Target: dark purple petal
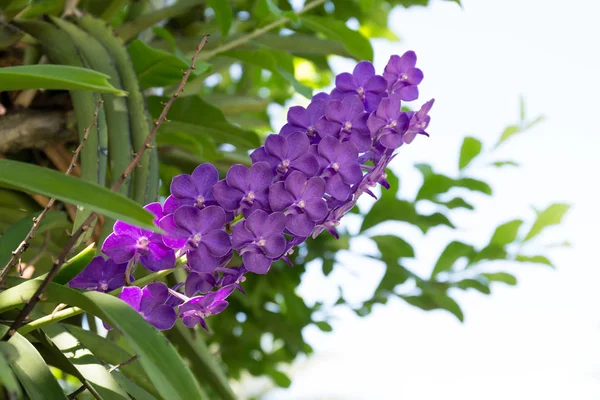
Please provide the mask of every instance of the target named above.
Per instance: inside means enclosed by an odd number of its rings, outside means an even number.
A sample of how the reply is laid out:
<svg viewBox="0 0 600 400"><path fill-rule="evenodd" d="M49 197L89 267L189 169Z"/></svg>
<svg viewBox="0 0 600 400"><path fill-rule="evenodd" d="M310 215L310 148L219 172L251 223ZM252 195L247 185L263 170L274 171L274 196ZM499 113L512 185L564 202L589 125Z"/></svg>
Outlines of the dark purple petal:
<svg viewBox="0 0 600 400"><path fill-rule="evenodd" d="M173 213L162 218L159 222L159 227L164 230L167 234L163 237L163 241L166 246L176 249L178 249L184 246L191 233L186 230L179 227L175 222Z"/></svg>
<svg viewBox="0 0 600 400"><path fill-rule="evenodd" d="M211 255L207 247L203 243L199 243L198 247L195 249L188 250L187 255L188 264L193 271L208 273L212 273L219 265L219 257Z"/></svg>
<svg viewBox="0 0 600 400"><path fill-rule="evenodd" d="M145 312L149 311L159 305L164 304L167 299L169 295L168 288L164 283L160 282L155 282L149 284L142 289L142 296L140 302L140 311Z"/></svg>
<svg viewBox="0 0 600 400"><path fill-rule="evenodd" d="M403 139L401 134L397 134L393 133L390 132L390 133L382 136L380 140L381 144L387 148L390 149L394 149L400 147L403 143Z"/></svg>
<svg viewBox="0 0 600 400"><path fill-rule="evenodd" d="M245 245L255 240L254 234L247 229L244 222L240 222L232 227L232 248L239 250Z"/></svg>
<svg viewBox="0 0 600 400"><path fill-rule="evenodd" d="M198 233L202 229L201 218L201 210L195 207L187 206L182 206L173 214L174 222L177 226L187 232L188 232L188 236Z"/></svg>
<svg viewBox="0 0 600 400"><path fill-rule="evenodd" d="M226 182L228 186L239 190L244 193L245 193L249 185L249 170L246 166L239 164L233 164L229 169L226 176Z"/></svg>
<svg viewBox="0 0 600 400"><path fill-rule="evenodd" d="M276 157L281 160L286 159L288 152L288 143L285 137L277 135L272 134L267 137L265 141L264 147L267 153L271 155Z"/></svg>
<svg viewBox="0 0 600 400"><path fill-rule="evenodd" d="M217 281L215 277L211 274L204 273L200 273L192 271L189 274L186 279L185 286L185 294L188 296L192 296L199 292L204 294L210 291L217 285Z"/></svg>
<svg viewBox="0 0 600 400"><path fill-rule="evenodd" d="M222 230L213 230L203 235L201 240L207 247L212 255L218 257L222 257L229 253L231 249L231 240L228 234Z"/></svg>
<svg viewBox="0 0 600 400"><path fill-rule="evenodd" d="M417 99L419 94L418 87L416 86L407 86L402 88L394 93L398 93L402 100L407 101L412 101Z"/></svg>
<svg viewBox="0 0 600 400"><path fill-rule="evenodd" d="M307 200L316 197L320 198L324 196L323 195L325 190L325 181L320 177L313 177L307 181L302 194L302 199Z"/></svg>
<svg viewBox="0 0 600 400"><path fill-rule="evenodd" d="M170 189L171 194L179 198L196 198L196 189L193 181L191 176L186 174L182 174L174 177L171 182Z"/></svg>
<svg viewBox="0 0 600 400"><path fill-rule="evenodd" d="M278 182L270 186L269 191L269 202L270 206L273 211L281 211L285 210L288 206L292 204L295 200L291 193L286 190L284 182ZM293 172L301 173L297 171Z"/></svg>
<svg viewBox="0 0 600 400"><path fill-rule="evenodd" d="M260 210L256 210L245 220L244 224L246 228L256 237L261 237L268 228L267 223L268 216L269 216L267 212Z"/></svg>
<svg viewBox="0 0 600 400"><path fill-rule="evenodd" d="M371 92L380 94L381 93L385 92L387 88L387 82L383 76L377 75L375 75L370 77L365 86L365 90Z"/></svg>
<svg viewBox="0 0 600 400"><path fill-rule="evenodd" d="M302 213L303 214L290 214L286 216L287 223L286 227L292 234L303 237L308 237L313 230L315 226L315 222L310 220L307 215Z"/></svg>
<svg viewBox="0 0 600 400"><path fill-rule="evenodd" d="M158 330L168 330L174 327L177 318L177 314L173 308L173 307L163 304L154 308L149 312L143 314L144 318Z"/></svg>
<svg viewBox="0 0 600 400"><path fill-rule="evenodd" d="M344 105L341 101L335 100L329 103L326 109L325 116L329 121L334 121L339 123L343 125L346 121L347 110L346 110Z"/></svg>
<svg viewBox="0 0 600 400"><path fill-rule="evenodd" d="M349 92L356 91L358 84L355 78L352 74L348 73L342 73L337 75L335 80L336 88L342 92Z"/></svg>
<svg viewBox="0 0 600 400"><path fill-rule="evenodd" d="M309 123L309 119L307 114L307 110L300 106L293 106L289 108L287 115L287 119L288 123L292 124L299 127L308 127Z"/></svg>
<svg viewBox="0 0 600 400"><path fill-rule="evenodd" d="M207 163L199 165L193 172L191 176L196 192L193 197L195 197L198 195L205 195L209 192L212 187L219 179L218 172L216 168L212 164Z"/></svg>
<svg viewBox="0 0 600 400"><path fill-rule="evenodd" d="M101 256L97 256L74 278L69 283L70 287L86 290L94 290L104 292L111 291L125 285L124 277L127 263L117 264L112 260L106 260Z"/></svg>
<svg viewBox="0 0 600 400"><path fill-rule="evenodd" d="M353 95L345 97L342 101L342 105L346 116L345 120L351 120L365 112L364 111L364 106L362 102L358 96Z"/></svg>
<svg viewBox="0 0 600 400"><path fill-rule="evenodd" d="M336 138L328 136L322 139L318 146L318 151L320 155L330 162L335 159L335 155L336 149L339 143L339 142Z"/></svg>
<svg viewBox="0 0 600 400"><path fill-rule="evenodd" d="M272 182L273 178L273 172L271 166L266 162L259 162L252 165L249 172L249 177L248 184L249 188L255 191L264 187L268 185Z"/></svg>
<svg viewBox="0 0 600 400"><path fill-rule="evenodd" d="M291 134L286 138L288 150L286 158L290 160L295 160L299 157L307 153L310 145L310 141L306 135L300 132L296 132Z"/></svg>
<svg viewBox="0 0 600 400"><path fill-rule="evenodd" d="M200 211L199 218L197 222L199 227L201 227L198 232L203 234L212 230L219 229L223 229L226 222L226 216L225 211L221 207L212 205L205 208Z"/></svg>
<svg viewBox="0 0 600 400"><path fill-rule="evenodd" d="M339 135L342 125L338 122L330 121L323 117L316 122L315 126L320 137L332 136L336 137Z"/></svg>
<svg viewBox="0 0 600 400"><path fill-rule="evenodd" d="M399 68L402 72L407 70L415 67L417 61L417 57L415 52L411 50L406 52L400 57L399 62Z"/></svg>
<svg viewBox="0 0 600 400"><path fill-rule="evenodd" d="M264 235L267 235L275 233L281 233L285 226L286 222L284 214L279 212L275 212L270 214L267 218L266 225L267 223L267 228L264 233Z"/></svg>
<svg viewBox="0 0 600 400"><path fill-rule="evenodd" d="M147 252L141 255L140 262L144 267L153 272L173 268L175 265L176 260L174 251L163 244L149 243Z"/></svg>
<svg viewBox="0 0 600 400"><path fill-rule="evenodd" d="M285 237L280 233L270 235L265 238L265 244L262 248L266 256L267 256L273 259L278 258L283 254L285 250L286 242ZM284 216L283 220L285 225L286 220Z"/></svg>
<svg viewBox="0 0 600 400"><path fill-rule="evenodd" d="M336 174L326 180L326 192L338 200L344 201L349 197L350 193L350 186L344 182L339 174Z"/></svg>
<svg viewBox="0 0 600 400"><path fill-rule="evenodd" d="M247 252L242 255L242 259L244 263L245 268L249 271L259 274L263 274L267 273L272 263L272 259L260 253L253 253Z"/></svg>
<svg viewBox="0 0 600 400"><path fill-rule="evenodd" d="M364 86L367 81L375 74L375 69L372 63L368 61L360 61L355 67L353 71L353 75L356 79L359 86Z"/></svg>
<svg viewBox="0 0 600 400"><path fill-rule="evenodd" d="M140 236L141 234L141 229L138 227L133 226L122 221L116 221L113 227L113 230L115 234L119 235L123 235L130 236L136 238Z"/></svg>
<svg viewBox="0 0 600 400"><path fill-rule="evenodd" d="M241 201L245 194L243 191L234 188L229 186L226 181L219 181L213 188L212 193L219 205L223 207L227 211L232 211L236 210L239 206Z"/></svg>
<svg viewBox="0 0 600 400"><path fill-rule="evenodd" d="M279 162L278 158L270 154L266 151L265 147L261 146L255 150L249 155L253 163L256 163L262 161L268 162L272 168L276 168Z"/></svg>
<svg viewBox="0 0 600 400"><path fill-rule="evenodd" d="M311 154L307 152L295 159L292 165L294 169L302 172L310 177L314 176L318 173L319 169L319 163L317 159Z"/></svg>
<svg viewBox="0 0 600 400"><path fill-rule="evenodd" d="M350 184L355 184L361 181L363 176L361 168L358 163L349 163L347 164L342 164L338 172L341 176L345 183Z"/></svg>
<svg viewBox="0 0 600 400"><path fill-rule="evenodd" d="M285 179L285 189L293 195L295 199L299 199L304 189L305 185L307 181L307 178L305 174L299 171L294 171Z"/></svg>
<svg viewBox="0 0 600 400"><path fill-rule="evenodd" d="M325 111L327 104L325 101L319 100L313 100L308 106L306 110L308 118L308 122L313 125L320 118L325 115Z"/></svg>
<svg viewBox="0 0 600 400"><path fill-rule="evenodd" d="M303 209L306 215L313 221L318 221L326 217L328 212L328 208L325 202L322 198L318 197L312 197L307 200Z"/></svg>
<svg viewBox="0 0 600 400"><path fill-rule="evenodd" d="M121 236L113 233L106 238L102 247L102 252L112 258L117 264L128 262L135 255L137 239L127 236Z"/></svg>

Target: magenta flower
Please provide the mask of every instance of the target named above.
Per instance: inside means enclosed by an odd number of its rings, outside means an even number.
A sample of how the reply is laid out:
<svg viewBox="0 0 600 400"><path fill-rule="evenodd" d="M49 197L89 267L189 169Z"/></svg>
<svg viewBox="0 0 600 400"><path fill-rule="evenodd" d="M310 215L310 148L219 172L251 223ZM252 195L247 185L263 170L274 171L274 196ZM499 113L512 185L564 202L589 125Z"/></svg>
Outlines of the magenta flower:
<svg viewBox="0 0 600 400"><path fill-rule="evenodd" d="M310 142L307 136L300 132L294 132L287 136L275 135L269 135L265 141L264 147L260 147L253 152L250 156L254 164L263 161L268 162L271 166L279 175L284 176L293 170L298 170L304 173L308 176L313 176L317 174L318 165L317 161L313 155L308 153Z"/></svg>
<svg viewBox="0 0 600 400"><path fill-rule="evenodd" d="M222 258L230 253L231 247L229 235L223 230L226 220L225 210L218 206L209 206L201 210L191 206L182 206L172 214L166 216L160 220L159 225L167 234L163 239L166 246L175 249L182 249L187 255L188 264L192 270L197 272L212 273L220 265Z"/></svg>
<svg viewBox="0 0 600 400"><path fill-rule="evenodd" d="M175 267L175 254L173 250L164 245L162 237L160 234L147 230L136 227L121 221L117 221L114 225L113 232L106 239L102 247L102 252L111 258L118 264L123 263L131 262L135 263L139 262L146 268L151 271L158 271ZM163 214L159 203L152 203L144 207L156 215L155 223Z"/></svg>
<svg viewBox="0 0 600 400"><path fill-rule="evenodd" d="M273 211L282 211L286 216L286 229L294 235L302 237L309 237L317 221L324 219L328 212L327 204L323 198L326 185L324 180L319 177L313 177L309 179L302 173L298 171L294 171L286 178L285 182L278 182L271 186L269 194L269 200Z"/></svg>
<svg viewBox="0 0 600 400"><path fill-rule="evenodd" d="M229 286L210 293L204 296L193 297L179 306L179 315L182 319L184 324L189 328L192 328L199 323L200 323L203 328L208 331L205 319L212 315L218 314L225 310L229 303L225 300L236 288L232 286Z"/></svg>
<svg viewBox="0 0 600 400"><path fill-rule="evenodd" d="M419 94L417 86L423 80L423 74L421 70L415 67L417 59L416 54L412 51L408 51L401 56L393 55L386 66L383 75L388 83L388 89L390 93L397 93L403 101L411 101L417 99Z"/></svg>
<svg viewBox="0 0 600 400"><path fill-rule="evenodd" d="M183 205L195 206L201 209L209 205L216 205L217 203L212 195L211 191L212 187L216 184L219 178L217 169L211 164L205 163L195 168L191 175L183 174L174 177L170 186L171 195L167 199L163 207L166 214L171 214L179 207Z"/></svg>
<svg viewBox="0 0 600 400"><path fill-rule="evenodd" d="M284 214L279 212L269 214L262 210L255 210L247 219L233 226L232 233L232 247L239 252L242 258L245 268L249 271L260 274L266 273L269 269L273 261L278 259L284 254L286 241L283 233L286 223L286 218Z"/></svg>
<svg viewBox="0 0 600 400"><path fill-rule="evenodd" d="M173 327L177 318L177 314L174 310L172 306L165 304L169 298L169 292L167 287L164 283L156 282L148 285L142 289L135 286L124 287L118 297L128 304L139 313L151 324L159 330L167 330Z"/></svg>
<svg viewBox="0 0 600 400"><path fill-rule="evenodd" d="M336 76L336 88L332 91L331 96L335 99L342 99L349 95L357 95L363 103L365 110L369 113L376 109L381 99L387 95L386 91L388 85L386 79L382 76L375 74L375 70L372 63L366 61L362 61L356 65L352 74L348 73L342 73Z"/></svg>
<svg viewBox="0 0 600 400"><path fill-rule="evenodd" d="M97 256L75 277L70 281L68 285L73 288L98 291L103 292L109 292L125 285L125 275L127 263L117 264L111 259L106 260L101 256Z"/></svg>
<svg viewBox="0 0 600 400"><path fill-rule="evenodd" d="M226 179L217 183L213 189L213 194L219 205L227 211L234 212L235 215L242 213L246 216L256 209L269 209L268 196L268 190L273 178L273 172L271 166L266 162L257 162L249 168L240 164L236 164L232 165L226 175Z"/></svg>

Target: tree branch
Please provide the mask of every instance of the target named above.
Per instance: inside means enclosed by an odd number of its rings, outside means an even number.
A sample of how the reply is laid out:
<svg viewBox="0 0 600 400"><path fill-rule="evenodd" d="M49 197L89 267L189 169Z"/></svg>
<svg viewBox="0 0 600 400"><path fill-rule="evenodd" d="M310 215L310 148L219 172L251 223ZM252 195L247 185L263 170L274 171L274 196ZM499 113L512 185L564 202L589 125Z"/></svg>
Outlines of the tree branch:
<svg viewBox="0 0 600 400"><path fill-rule="evenodd" d="M262 35L270 30L285 24L291 21L291 19L287 17L283 17L275 21L251 32L239 38L224 44L214 49L203 54L201 59L205 60L217 55L235 48L242 45L255 38ZM326 0L315 0L305 6L302 10L298 11L297 15L303 14L320 5L324 4Z"/></svg>
<svg viewBox="0 0 600 400"><path fill-rule="evenodd" d="M5 335L0 340L5 341L11 338L22 325L39 300L46 289L50 284L83 233L88 230L90 224L98 213L92 212L84 222L73 234L53 264L45 279L28 302L25 305ZM139 161L146 150L152 147L151 143L157 132L161 124L167 120L166 116L171 106L183 91L191 72L196 68L195 65L199 54L207 41L207 35L205 35L197 47L190 66L184 73L181 81L174 94L165 104L160 116L153 123L153 128L150 132L145 141L129 165L110 189L114 191L118 190L120 186L139 164Z"/></svg>
<svg viewBox="0 0 600 400"><path fill-rule="evenodd" d="M77 134L75 130L69 128L75 124L73 112L53 111L24 110L12 114L8 114L0 117L0 153L6 153L15 152L23 149L38 148L42 148L52 143L77 140Z"/></svg>

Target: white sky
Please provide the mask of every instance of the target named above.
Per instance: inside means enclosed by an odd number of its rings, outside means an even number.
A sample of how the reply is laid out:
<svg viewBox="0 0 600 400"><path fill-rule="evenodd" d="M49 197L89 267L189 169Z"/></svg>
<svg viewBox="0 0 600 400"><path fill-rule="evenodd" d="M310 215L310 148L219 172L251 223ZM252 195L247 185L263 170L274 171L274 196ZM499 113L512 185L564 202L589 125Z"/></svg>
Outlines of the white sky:
<svg viewBox="0 0 600 400"><path fill-rule="evenodd" d="M505 126L518 120L518 95L525 95L529 118L543 113L547 120L531 131L509 141L497 157L521 162L520 169L478 169L476 175L492 183L495 193L492 199L475 196L478 209L476 216L456 213L452 220L461 227L458 233L438 227L424 237L403 225L394 225L398 234L408 239L417 250L416 259L406 265L426 275L444 246L454 238L484 244L498 224L517 217L533 217L530 205L542 208L553 202L566 202L573 205L561 229L548 230L538 244L570 240L572 248L547 251L558 270L524 264L499 266L514 273L519 279L518 287L494 286L490 297L470 292L456 294L467 319L463 325L445 311L424 312L395 299L377 308L368 318L359 318L349 311L338 310L333 333L324 334L313 328L306 331L307 338L317 351L315 356L294 366L293 386L288 390L274 390L264 397L269 400L330 399L546 399L597 399L600 395L600 271L596 249L600 220L598 211L599 125L595 119L600 110L599 1L588 0L463 0L464 10L451 2L433 1L429 8L396 9L390 16L393 29L403 41L396 43L375 42L375 65L380 72L390 56L413 48L419 57L418 65L425 73L419 103L435 96L429 139L420 138L402 150L393 168L401 175L403 194L411 194L420 182L419 175L410 165L423 160L444 173L455 174L459 147L463 136L470 133L491 146ZM366 299L381 275L381 267L352 257L343 257L345 268L339 268L327 279L322 276L319 265L310 268L300 292L308 300L337 298L336 284L341 282L349 299ZM336 72L352 69L352 63L340 61Z"/></svg>

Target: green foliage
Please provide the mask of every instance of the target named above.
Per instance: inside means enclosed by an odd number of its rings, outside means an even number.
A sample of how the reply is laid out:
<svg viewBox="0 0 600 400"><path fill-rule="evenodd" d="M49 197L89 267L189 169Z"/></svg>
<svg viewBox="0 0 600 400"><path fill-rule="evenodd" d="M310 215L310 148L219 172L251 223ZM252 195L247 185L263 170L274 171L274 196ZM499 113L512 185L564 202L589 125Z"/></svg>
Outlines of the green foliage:
<svg viewBox="0 0 600 400"><path fill-rule="evenodd" d="M25 393L29 398L62 399L82 385L89 394L101 398L171 399L184 398L236 398L228 383L247 374L270 377L277 386L288 387L292 381L281 369L299 355L312 353L301 332L310 325L329 333L331 305L308 304L296 292L308 263L320 264L325 276L340 269L339 253L377 263L385 269L370 298L360 304L346 302L341 289L335 306L351 307L359 316L368 315L375 307L395 297L423 310L446 310L462 321L465 317L454 296L458 290L473 290L490 295L493 282L516 285L515 275L498 269L493 261L512 261L553 266L545 254L530 255L529 242L550 226L560 224L569 206L555 203L533 217L519 216L490 230L490 239L472 243L454 238L433 252L439 254L426 277L409 268L419 256L415 240L406 241L403 229L381 232L387 227L409 228L418 235L441 229L456 232L465 228L455 211L477 213L476 202L492 195L492 187L485 180L485 166L519 167L515 160L497 160L478 138L465 137L457 160L459 175L435 170L428 164L416 164L423 178L415 196L400 196L400 179L390 170L387 179L391 186L369 210L354 210L359 232L340 230L339 241L327 233L308 241L291 256L292 268L279 261L266 276L255 276L243 283L248 295L232 294L228 311L208 320L210 333L184 328L181 324L161 334L148 325L139 314L109 294L77 292L64 285L90 262L116 218L152 229L152 216L139 206L167 193L172 176L190 172L200 163L211 161L222 174L234 163L249 164L249 154L272 129L268 107L274 104L285 105L296 93L310 99L313 90L333 83L327 57L333 55L361 60L373 60L372 38L399 40L390 29L388 17L393 6L427 6L429 0L308 0L302 10L294 9L290 0L179 0L166 7L148 1L108 0L81 0L74 15L62 18L65 0L0 1L1 19L7 22L0 27L0 49L18 56L20 65L0 69L0 90L46 89L32 105L75 112L77 133L81 139L100 97L105 101L81 156L81 180L51 169L39 151L27 150L0 159L0 187L0 212L0 269L28 231L41 208L25 193L39 193L59 198L57 210L49 213L22 258L23 265L35 265L34 279L9 278L0 296L0 319L9 321L39 286L54 258L68 240L67 229L76 227L91 209L106 216L103 234L94 233L63 266L27 324L8 343L0 342L0 382L9 394ZM184 92L173 105L151 148L117 195L102 187L116 181L146 138L165 101L174 91L204 33L212 35ZM543 118L527 118L522 100L519 121L503 130L496 147L539 123ZM80 314L98 317L115 328L105 338L97 330L93 318L84 324ZM378 252L364 254L350 244L356 239L372 241ZM141 285L157 279L164 280L165 274L146 275L138 269L135 284ZM67 218L66 203L80 206L74 221ZM135 354L138 359L109 372L110 367L125 362ZM54 308L60 302L73 307L61 311ZM37 63L43 54L52 64Z"/></svg>
<svg viewBox="0 0 600 400"><path fill-rule="evenodd" d="M153 222L154 216L139 205L123 196L100 186L69 176L60 173L54 170L11 160L0 160L0 186L43 194L73 204L78 204L110 217L122 220L141 227L152 230L158 230Z"/></svg>
<svg viewBox="0 0 600 400"><path fill-rule="evenodd" d="M31 89L87 90L102 93L110 93L122 96L127 95L125 92L114 87L109 83L107 75L88 69L63 65L28 65L24 66L5 67L0 69L0 91Z"/></svg>

